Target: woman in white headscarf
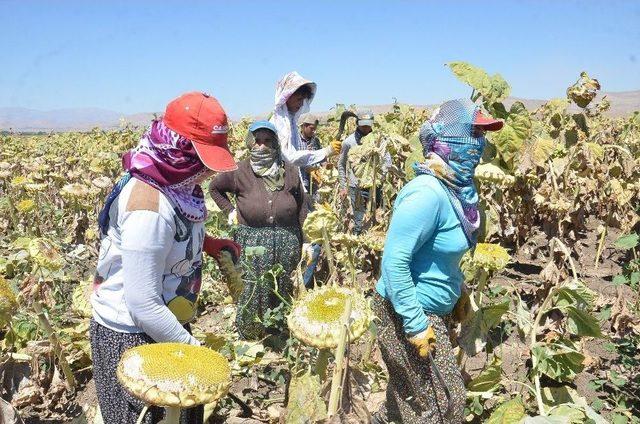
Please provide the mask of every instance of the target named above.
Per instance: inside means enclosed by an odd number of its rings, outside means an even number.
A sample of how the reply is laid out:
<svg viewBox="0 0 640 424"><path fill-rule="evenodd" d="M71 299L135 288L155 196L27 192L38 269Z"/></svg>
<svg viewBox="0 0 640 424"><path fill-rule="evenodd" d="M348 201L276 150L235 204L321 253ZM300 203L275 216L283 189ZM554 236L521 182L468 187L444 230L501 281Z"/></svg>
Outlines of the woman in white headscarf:
<svg viewBox="0 0 640 424"><path fill-rule="evenodd" d="M311 103L315 95L317 87L315 83L300 76L296 71L287 74L277 83L275 97L275 106L273 114L270 120L276 127L278 137L280 141L282 158L286 162L299 167L307 167L316 165L329 157L340 153L341 145L340 141L332 141L330 146L317 150L302 150L300 136L297 124L298 118L303 114L309 111Z"/></svg>

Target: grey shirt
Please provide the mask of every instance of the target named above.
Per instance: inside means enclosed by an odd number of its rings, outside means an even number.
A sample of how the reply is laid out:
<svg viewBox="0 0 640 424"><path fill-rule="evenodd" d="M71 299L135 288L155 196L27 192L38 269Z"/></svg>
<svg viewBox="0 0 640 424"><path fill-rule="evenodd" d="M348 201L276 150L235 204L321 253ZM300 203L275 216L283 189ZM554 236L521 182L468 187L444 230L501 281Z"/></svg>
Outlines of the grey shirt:
<svg viewBox="0 0 640 424"><path fill-rule="evenodd" d="M348 187L358 188L358 181L351 168L349 167L347 176L348 155L351 148L361 144L362 134L356 131L345 139L343 143L338 161L339 183L341 188L346 189L348 182ZM392 163L390 154L386 151L382 163L382 169L383 175L386 174Z"/></svg>

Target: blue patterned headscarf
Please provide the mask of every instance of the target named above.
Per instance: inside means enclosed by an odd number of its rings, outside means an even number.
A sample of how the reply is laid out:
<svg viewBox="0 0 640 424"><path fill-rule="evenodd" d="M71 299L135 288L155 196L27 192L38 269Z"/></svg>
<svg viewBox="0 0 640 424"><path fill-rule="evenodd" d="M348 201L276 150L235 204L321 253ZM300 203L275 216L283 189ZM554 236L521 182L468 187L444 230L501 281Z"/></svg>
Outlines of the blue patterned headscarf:
<svg viewBox="0 0 640 424"><path fill-rule="evenodd" d="M470 245L475 245L477 241L477 231L480 226L480 217L478 209L478 194L473 179L475 169L481 159L486 140L484 136L474 137L474 120L479 109L474 103L466 99L446 101L436 110L432 116L421 128L419 137L423 147L425 162L414 164L415 174L427 174L436 176L445 189Z"/></svg>

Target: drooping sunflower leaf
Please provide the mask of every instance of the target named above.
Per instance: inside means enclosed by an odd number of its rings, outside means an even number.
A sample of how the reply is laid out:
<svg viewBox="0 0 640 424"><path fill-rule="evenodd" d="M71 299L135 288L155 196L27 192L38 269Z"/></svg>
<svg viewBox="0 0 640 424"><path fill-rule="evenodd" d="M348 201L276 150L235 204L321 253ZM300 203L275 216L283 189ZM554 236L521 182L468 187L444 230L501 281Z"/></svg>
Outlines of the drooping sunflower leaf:
<svg viewBox="0 0 640 424"><path fill-rule="evenodd" d="M571 305L566 308L566 312L568 313L568 329L574 334L579 336L602 337L602 333L600 329L598 320L592 315L586 311L575 306Z"/></svg>
<svg viewBox="0 0 640 424"><path fill-rule="evenodd" d="M288 393L289 397L287 405L287 411L286 422L297 423L312 423L321 421L326 419L327 413L326 406L321 396L322 388L318 376L312 375L309 372L299 377L292 377Z"/></svg>
<svg viewBox="0 0 640 424"><path fill-rule="evenodd" d="M640 236L636 233L632 233L621 237L616 240L614 244L616 248L628 250L637 247L640 243Z"/></svg>
<svg viewBox="0 0 640 424"><path fill-rule="evenodd" d="M492 393L500 387L502 368L502 361L500 357L494 356L492 362L475 378L467 385L467 390L474 395L481 394Z"/></svg>
<svg viewBox="0 0 640 424"><path fill-rule="evenodd" d="M529 113L521 102L515 102L511 107L505 121L504 127L490 136L490 140L496 148L499 156L510 170L515 170L519 162L522 147L526 139L528 139L531 133L532 123Z"/></svg>
<svg viewBox="0 0 640 424"><path fill-rule="evenodd" d="M597 79L590 78L586 72L581 72L578 81L567 89L567 97L570 99L580 107L584 108L588 106L590 102L594 99L598 91L601 87Z"/></svg>
<svg viewBox="0 0 640 424"><path fill-rule="evenodd" d="M466 321L462 328L461 334L458 340L462 349L469 355L473 356L482 350L486 344L487 336L490 330L500 322L502 317L509 310L509 301L501 303L482 307L473 314L471 318Z"/></svg>
<svg viewBox="0 0 640 424"><path fill-rule="evenodd" d="M580 408L573 404L563 404L553 408L548 412L550 417L559 418L565 419L567 423L574 424L581 424L585 422L586 416L584 412Z"/></svg>
<svg viewBox="0 0 640 424"><path fill-rule="evenodd" d="M532 349L532 353L536 359L536 365L535 370L542 373L555 380L563 382L567 382L573 380L577 373L581 372L583 368L584 355L579 352L576 345L571 341L567 339L562 339L549 343L542 342L535 345Z"/></svg>
<svg viewBox="0 0 640 424"><path fill-rule="evenodd" d="M447 64L457 78L462 82L471 86L474 90L482 95L483 99L487 105L501 101L509 96L511 88L501 75L497 74L490 76L482 69L466 62L452 62Z"/></svg>
<svg viewBox="0 0 640 424"><path fill-rule="evenodd" d="M495 409L488 419L486 424L517 424L526 416L524 404L520 396L503 403Z"/></svg>

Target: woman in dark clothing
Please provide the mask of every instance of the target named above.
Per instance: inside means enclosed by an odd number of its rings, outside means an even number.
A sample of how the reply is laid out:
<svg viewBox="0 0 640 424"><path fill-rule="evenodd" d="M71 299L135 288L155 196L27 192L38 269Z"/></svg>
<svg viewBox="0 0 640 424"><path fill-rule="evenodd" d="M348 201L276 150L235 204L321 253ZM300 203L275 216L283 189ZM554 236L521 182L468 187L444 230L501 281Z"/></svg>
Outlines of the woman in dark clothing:
<svg viewBox="0 0 640 424"><path fill-rule="evenodd" d="M275 126L267 121L257 121L250 126L246 144L250 151L250 158L240 162L236 171L219 174L210 185L211 196L218 206L230 215L235 214L238 224L235 239L244 249L240 260L245 260L245 248L262 246L266 249L264 255L253 258L249 275L245 275L245 285L238 301L236 322L239 333L244 339L258 339L265 335L264 317L267 310L277 307L281 301L278 296L287 299L291 297L293 288L291 276L300 259L302 242L301 227L306 211L304 204L304 192L297 167L284 163L281 156L279 143ZM281 264L285 271L278 277L276 294L272 285L259 283L259 278L276 264ZM236 209L230 201L230 195L236 199Z"/></svg>

